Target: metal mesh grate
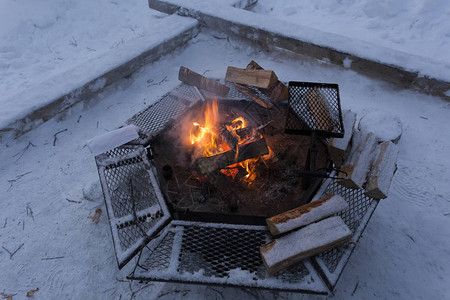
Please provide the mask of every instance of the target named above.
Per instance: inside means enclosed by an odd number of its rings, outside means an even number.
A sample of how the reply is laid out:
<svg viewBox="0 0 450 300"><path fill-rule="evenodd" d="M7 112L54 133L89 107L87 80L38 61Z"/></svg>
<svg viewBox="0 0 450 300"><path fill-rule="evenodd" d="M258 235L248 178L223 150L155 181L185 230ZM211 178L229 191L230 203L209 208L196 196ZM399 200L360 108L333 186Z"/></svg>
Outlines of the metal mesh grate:
<svg viewBox="0 0 450 300"><path fill-rule="evenodd" d="M344 130L342 122L342 115L340 107L339 90L337 84L308 83L306 82L290 82L289 83L289 108L286 123L286 133L308 134L312 131L316 132L318 136L329 137L343 137Z"/></svg>
<svg viewBox="0 0 450 300"><path fill-rule="evenodd" d="M158 132L162 128L164 127L169 120L175 117L190 107L190 105L202 99L201 98L193 87L183 84L181 84L165 95L158 101L141 112L132 117L128 122L130 124L134 124L147 134L150 136Z"/></svg>
<svg viewBox="0 0 450 300"><path fill-rule="evenodd" d="M260 246L266 243L270 238L265 228L260 226L256 229L243 225L208 224L204 226L198 225L186 225L186 223L193 224L201 224L181 221L182 225L174 224L156 247L143 255L137 273L131 277L142 279L183 281L185 280L204 283L219 283L244 286L255 286L273 288L285 288L289 290L304 289L309 285L313 291L321 290L322 284L310 266L309 262L305 261L287 269L270 278L263 264L259 251Z"/></svg>
<svg viewBox="0 0 450 300"><path fill-rule="evenodd" d="M144 148L140 146L127 146L118 148L96 157L107 210L119 265L121 267L141 248L145 245L146 239L156 232L163 222L170 217L159 189L146 157Z"/></svg>
<svg viewBox="0 0 450 300"><path fill-rule="evenodd" d="M338 184L336 180L332 180L326 189L323 195L324 196L332 194L337 194L343 197L349 205L348 209L335 215L341 216L345 223L354 234L360 225L364 217L371 205L374 199L364 195L364 190L362 189L357 190L346 188ZM322 253L319 256L325 263L330 272L334 272L346 250L346 246L342 246Z"/></svg>

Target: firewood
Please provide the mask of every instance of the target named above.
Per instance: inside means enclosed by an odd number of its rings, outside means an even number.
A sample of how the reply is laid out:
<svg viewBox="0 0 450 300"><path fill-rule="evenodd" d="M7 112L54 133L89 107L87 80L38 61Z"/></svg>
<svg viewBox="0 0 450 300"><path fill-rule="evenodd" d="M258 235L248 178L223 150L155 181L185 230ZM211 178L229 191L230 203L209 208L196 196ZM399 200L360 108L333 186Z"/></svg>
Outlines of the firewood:
<svg viewBox="0 0 450 300"><path fill-rule="evenodd" d="M236 148L239 142L238 137L234 136L226 127L227 126L223 125L220 128L220 135L228 146L229 146L231 150L236 150Z"/></svg>
<svg viewBox="0 0 450 300"><path fill-rule="evenodd" d="M343 123L345 132L343 138L331 138L328 144L328 151L331 159L337 167L339 166L344 158L346 152L353 133L354 126L356 121L356 113L349 111L344 111L343 116Z"/></svg>
<svg viewBox="0 0 450 300"><path fill-rule="evenodd" d="M330 195L315 201L288 211L267 219L266 222L272 235L279 235L301 227L302 227L330 216L338 212L348 208L348 204L340 195Z"/></svg>
<svg viewBox="0 0 450 300"><path fill-rule="evenodd" d="M374 134L370 132L361 133L360 131L356 131L352 139L352 149L348 161L344 163L340 170L347 173L347 177L344 173L339 173L339 179L337 182L342 186L353 189L361 189L365 183L373 160L375 155L375 151L377 144Z"/></svg>
<svg viewBox="0 0 450 300"><path fill-rule="evenodd" d="M397 145L390 141L386 141L378 145L377 154L371 171L369 174L365 194L370 197L378 199L383 199L387 197L393 176L396 168L396 164L399 148Z"/></svg>
<svg viewBox="0 0 450 300"><path fill-rule="evenodd" d="M307 226L273 241L260 247L260 251L264 264L270 275L274 275L279 271L287 268L307 258L338 246L346 242L351 239L352 233L340 217L335 216Z"/></svg>
<svg viewBox="0 0 450 300"><path fill-rule="evenodd" d="M198 87L197 88L212 92L220 96L224 97L229 91L229 87L225 86L214 80L203 76L185 67L181 66L179 72L179 80L187 84Z"/></svg>
<svg viewBox="0 0 450 300"><path fill-rule="evenodd" d="M269 153L268 147L264 138L255 141L244 145L239 146L237 151L232 150L209 157L202 157L197 159L195 163L197 169L203 174L212 172L216 170L225 168L227 166L241 162L248 159L257 157L265 155Z"/></svg>
<svg viewBox="0 0 450 300"><path fill-rule="evenodd" d="M267 89L275 85L278 80L274 72L270 70L254 70L242 69L230 66L227 70L225 80L236 83L245 84L261 88Z"/></svg>
<svg viewBox="0 0 450 300"><path fill-rule="evenodd" d="M305 98L308 106L315 121L315 126L317 130L330 131L333 129L333 121L325 96L316 88L311 88L305 93Z"/></svg>
<svg viewBox="0 0 450 300"><path fill-rule="evenodd" d="M278 101L279 101L288 99L289 93L288 88L285 84L278 80L274 86L268 89L259 89L273 100ZM246 69L258 70L263 70L263 68L258 64L254 61L253 60L247 65Z"/></svg>
<svg viewBox="0 0 450 300"><path fill-rule="evenodd" d="M258 93L252 89L246 86L241 84L235 83L235 85L236 89L257 103L261 106L266 108L270 108L274 105L271 102L259 97Z"/></svg>

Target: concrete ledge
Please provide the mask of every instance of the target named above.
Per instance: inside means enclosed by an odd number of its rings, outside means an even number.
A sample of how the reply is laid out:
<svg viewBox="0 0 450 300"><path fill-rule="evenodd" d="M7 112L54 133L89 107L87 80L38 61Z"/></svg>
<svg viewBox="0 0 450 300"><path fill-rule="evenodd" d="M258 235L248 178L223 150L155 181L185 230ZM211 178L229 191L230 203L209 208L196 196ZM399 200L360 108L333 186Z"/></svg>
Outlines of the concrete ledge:
<svg viewBox="0 0 450 300"><path fill-rule="evenodd" d="M73 68L56 77L46 81L28 90L21 92L6 100L11 105L0 117L0 142L13 139L29 131L79 102L84 100L101 91L106 87L122 78L130 75L142 66L157 60L162 56L171 52L184 45L199 33L199 26L197 20L175 16L169 16L162 22L159 37L151 36L137 40L131 41L124 47L112 50Z"/></svg>
<svg viewBox="0 0 450 300"><path fill-rule="evenodd" d="M169 14L177 13L181 15L196 18L202 25L229 35L254 41L259 45L266 48L277 47L343 66L362 74L398 85L403 88L411 88L421 92L438 96L450 101L450 66L434 60L417 56L355 40L286 22L267 16L258 15L254 13L228 5L218 6L202 0L185 1L181 0L149 0L150 7Z"/></svg>

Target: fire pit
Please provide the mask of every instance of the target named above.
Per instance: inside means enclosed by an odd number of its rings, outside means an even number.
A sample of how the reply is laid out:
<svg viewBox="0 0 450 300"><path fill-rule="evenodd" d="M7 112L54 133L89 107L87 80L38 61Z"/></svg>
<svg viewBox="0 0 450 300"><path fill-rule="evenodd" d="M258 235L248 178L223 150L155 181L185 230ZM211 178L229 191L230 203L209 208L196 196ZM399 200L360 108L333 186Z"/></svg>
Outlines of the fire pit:
<svg viewBox="0 0 450 300"><path fill-rule="evenodd" d="M296 207L307 202L309 184L298 175L304 170L308 159L309 137L285 134L284 130L287 105L280 105L271 109L257 110L253 101L218 100L213 98L196 104L169 124L150 140L151 147L160 179L162 189L177 218L204 221L214 215L222 222L264 224L264 219L273 215ZM319 144L318 165L322 168L327 168L326 146Z"/></svg>
<svg viewBox="0 0 450 300"><path fill-rule="evenodd" d="M350 255L377 205L377 201L364 195L364 190L351 190L336 184L336 180L301 176L310 166L310 136L285 134L285 118L288 108L287 104L279 104L269 108L262 107L235 89L233 84L224 82L231 90L224 96L215 98L191 86L182 84L162 97L159 101L131 118L129 122L140 128L140 139L102 154L96 157L118 263L120 269L139 253L134 270L129 277L133 279L215 284L276 289L310 293L326 294L333 289ZM261 226L266 218L308 202L328 194L340 194L347 202L350 208L338 214L353 233L352 240L347 244L323 253L280 272L269 277L259 254L259 247L271 240L266 226ZM317 169L327 169L330 165L322 141L317 142Z"/></svg>

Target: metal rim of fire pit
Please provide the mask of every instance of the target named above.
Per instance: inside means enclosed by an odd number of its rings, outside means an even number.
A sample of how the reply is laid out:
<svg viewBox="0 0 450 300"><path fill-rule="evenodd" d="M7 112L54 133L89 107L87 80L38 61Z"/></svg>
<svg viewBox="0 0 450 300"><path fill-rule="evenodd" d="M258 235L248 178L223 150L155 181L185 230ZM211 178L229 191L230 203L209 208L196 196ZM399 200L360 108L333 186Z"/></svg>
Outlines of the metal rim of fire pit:
<svg viewBox="0 0 450 300"><path fill-rule="evenodd" d="M351 190L338 185L334 179L328 179L321 187L314 199L333 193L341 195L349 204L349 208L339 214L353 233L352 241L343 246L330 250L279 273L274 277L269 277L265 270L258 250L260 245L268 241L269 236L265 226L222 224L173 220L169 212L156 180L155 169L144 148L150 137L156 133L168 122L195 102L202 100L203 96L194 88L182 84L162 97L159 101L131 118L129 122L138 126L141 130L139 140L112 150L95 158L97 164L109 220L118 264L120 269L139 253L134 270L129 278L138 280L169 281L188 283L229 285L309 293L326 294L334 288L362 233L377 205L377 201L364 195L364 190ZM204 253L195 244L201 242ZM238 240L240 243L229 244L229 240ZM240 100L246 98L239 95ZM228 255L233 258L225 259Z"/></svg>

